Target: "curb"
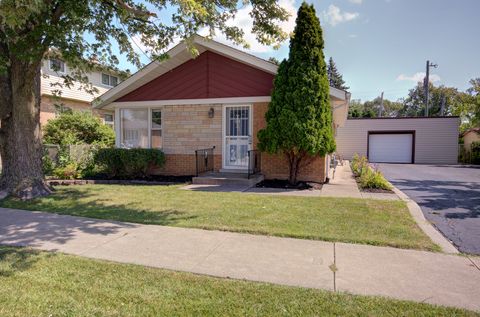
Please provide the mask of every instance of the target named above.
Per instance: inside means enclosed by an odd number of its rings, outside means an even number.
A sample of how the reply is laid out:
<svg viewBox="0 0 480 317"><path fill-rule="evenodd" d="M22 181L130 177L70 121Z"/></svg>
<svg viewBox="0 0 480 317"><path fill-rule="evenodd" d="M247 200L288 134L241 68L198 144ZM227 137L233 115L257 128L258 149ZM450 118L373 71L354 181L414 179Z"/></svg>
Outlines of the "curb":
<svg viewBox="0 0 480 317"><path fill-rule="evenodd" d="M450 254L458 254L460 253L457 248L434 227L425 217L419 205L399 189L392 185L393 186L393 190L402 201L406 202L408 210L418 225L425 234L435 243L441 247L442 252Z"/></svg>

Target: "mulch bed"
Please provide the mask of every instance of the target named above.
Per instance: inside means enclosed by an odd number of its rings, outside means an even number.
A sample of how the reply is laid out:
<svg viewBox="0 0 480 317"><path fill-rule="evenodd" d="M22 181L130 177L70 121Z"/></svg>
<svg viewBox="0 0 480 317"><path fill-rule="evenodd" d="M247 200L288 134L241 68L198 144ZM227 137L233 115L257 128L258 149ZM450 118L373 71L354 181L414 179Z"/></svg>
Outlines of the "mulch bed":
<svg viewBox="0 0 480 317"><path fill-rule="evenodd" d="M302 182L304 181L299 182L295 185L291 185L287 180L272 179L274 180L264 180L257 184L256 183L256 187L263 188L277 188L284 189L307 190L319 190L322 188L322 184L318 183L310 182Z"/></svg>
<svg viewBox="0 0 480 317"><path fill-rule="evenodd" d="M52 179L47 179L47 183L52 186L65 185L75 185L98 184L111 184L134 185L169 185L187 183L191 182L192 178L191 176L166 176L157 175L144 179L135 179L131 180L119 179L108 179L100 177L92 179L76 179L72 180Z"/></svg>
<svg viewBox="0 0 480 317"><path fill-rule="evenodd" d="M391 190L382 189L370 188L363 188L360 186L359 177L355 176L355 178L357 185L358 189L362 192L377 193L383 193L392 194L395 193Z"/></svg>

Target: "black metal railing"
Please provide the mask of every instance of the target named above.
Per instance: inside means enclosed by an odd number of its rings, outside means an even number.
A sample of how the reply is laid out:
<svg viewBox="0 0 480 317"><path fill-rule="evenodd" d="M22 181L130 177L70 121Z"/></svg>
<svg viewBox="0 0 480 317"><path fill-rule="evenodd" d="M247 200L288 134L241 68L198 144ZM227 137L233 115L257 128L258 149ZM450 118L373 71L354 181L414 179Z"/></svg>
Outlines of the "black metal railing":
<svg viewBox="0 0 480 317"><path fill-rule="evenodd" d="M261 152L258 150L249 150L248 153L248 178L253 175L260 173L261 169Z"/></svg>
<svg viewBox="0 0 480 317"><path fill-rule="evenodd" d="M203 173L209 172L214 170L214 158L213 154L215 147L211 147L213 148L201 149L195 151L196 169L196 176L198 176Z"/></svg>

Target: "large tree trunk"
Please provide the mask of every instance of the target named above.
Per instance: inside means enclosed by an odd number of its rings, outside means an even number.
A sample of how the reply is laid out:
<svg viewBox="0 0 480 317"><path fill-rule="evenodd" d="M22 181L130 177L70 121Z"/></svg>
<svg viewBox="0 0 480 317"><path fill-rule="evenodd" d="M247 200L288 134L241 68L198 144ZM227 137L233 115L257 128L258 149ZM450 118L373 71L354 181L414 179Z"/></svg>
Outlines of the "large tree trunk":
<svg viewBox="0 0 480 317"><path fill-rule="evenodd" d="M0 180L0 191L4 191L11 195L24 199L29 199L50 194L51 190L45 182L42 167L42 156L43 152L41 140L40 119L40 64L34 66L30 63L14 60L9 67L8 74L2 76L3 81L0 88L2 114L0 124L0 152L2 163L2 172Z"/></svg>

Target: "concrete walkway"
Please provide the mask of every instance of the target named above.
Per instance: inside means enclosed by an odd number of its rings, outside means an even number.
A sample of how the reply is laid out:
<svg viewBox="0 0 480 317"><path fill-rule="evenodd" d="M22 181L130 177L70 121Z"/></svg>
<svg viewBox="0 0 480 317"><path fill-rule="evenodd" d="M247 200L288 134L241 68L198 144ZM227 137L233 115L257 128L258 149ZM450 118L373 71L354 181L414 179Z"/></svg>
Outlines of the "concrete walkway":
<svg viewBox="0 0 480 317"><path fill-rule="evenodd" d="M356 198L383 199L388 200L398 200L400 199L396 194L392 193L384 193L362 192L359 190L348 161L344 161L342 165L337 166L334 177L330 181L328 184L324 184L322 188L320 196L325 197L333 197Z"/></svg>
<svg viewBox="0 0 480 317"><path fill-rule="evenodd" d="M402 299L480 310L480 270L474 263L480 264L480 259L436 253L361 245L272 237L224 232L126 223L44 213L0 208L0 244L27 246L43 250L58 251L93 258L190 272L208 275L348 292L367 295L379 295ZM332 263L339 269L333 272Z"/></svg>

